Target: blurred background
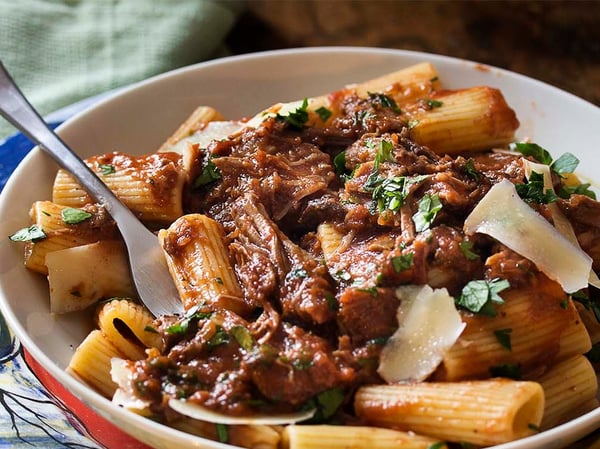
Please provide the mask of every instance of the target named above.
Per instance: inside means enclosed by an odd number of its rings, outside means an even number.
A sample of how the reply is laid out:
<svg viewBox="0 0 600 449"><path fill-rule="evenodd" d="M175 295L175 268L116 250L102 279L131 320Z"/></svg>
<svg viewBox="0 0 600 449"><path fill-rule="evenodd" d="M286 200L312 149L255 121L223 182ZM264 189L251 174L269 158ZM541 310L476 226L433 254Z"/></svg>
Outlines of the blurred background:
<svg viewBox="0 0 600 449"><path fill-rule="evenodd" d="M600 106L600 0L485 1L443 0L410 1L378 0L370 1L350 0L310 1L288 0L251 0L227 38L227 43L234 54L279 48L332 45L375 46L437 53L481 62L525 74L557 86Z"/></svg>
<svg viewBox="0 0 600 449"><path fill-rule="evenodd" d="M371 46L423 51L467 59L511 70L552 84L600 106L600 0L273 0L43 0L0 0L0 58L31 101L44 115L79 101L172 69L221 56L284 48L316 46ZM0 142L15 130L0 119Z"/></svg>

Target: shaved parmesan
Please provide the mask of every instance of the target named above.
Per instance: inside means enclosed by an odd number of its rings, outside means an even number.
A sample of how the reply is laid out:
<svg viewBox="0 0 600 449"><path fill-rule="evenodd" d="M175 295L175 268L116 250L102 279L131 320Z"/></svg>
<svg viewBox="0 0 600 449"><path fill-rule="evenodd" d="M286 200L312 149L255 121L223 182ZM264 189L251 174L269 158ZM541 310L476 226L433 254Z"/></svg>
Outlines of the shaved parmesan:
<svg viewBox="0 0 600 449"><path fill-rule="evenodd" d="M574 244L519 197L513 184L506 179L493 186L465 220L464 229L466 234L482 233L489 235L517 253L530 260L551 279L557 281L568 294L587 287L592 265L592 258Z"/></svg>
<svg viewBox="0 0 600 449"><path fill-rule="evenodd" d="M432 289L429 285L400 287L396 292L401 302L397 312L399 327L382 349L378 371L382 378L389 383L408 381L421 381L427 378L437 367L441 363L446 352L456 342L466 325L461 319L460 315L455 306L454 300L448 293L446 289Z"/></svg>
<svg viewBox="0 0 600 449"><path fill-rule="evenodd" d="M307 420L313 417L315 413L315 409L307 410L294 413L266 415L237 416L227 415L214 411L194 402L171 398L168 404L174 411L191 418L207 422L231 425L241 424L254 425L281 425L294 423Z"/></svg>
<svg viewBox="0 0 600 449"><path fill-rule="evenodd" d="M574 230L570 222L561 211L556 203L550 203L548 207L552 215L555 228L577 247L581 249ZM529 180L532 172L542 173L544 182L544 189L549 189L554 190L553 187L550 169L549 165L535 163L523 158L522 160L526 175ZM590 269L590 273L588 283L600 289L600 280L594 271Z"/></svg>
<svg viewBox="0 0 600 449"><path fill-rule="evenodd" d="M110 372L112 380L120 387L115 392L112 399L113 403L134 412L145 416L150 414L150 402L139 398L134 394L131 382L131 362L117 357L111 359L111 370Z"/></svg>

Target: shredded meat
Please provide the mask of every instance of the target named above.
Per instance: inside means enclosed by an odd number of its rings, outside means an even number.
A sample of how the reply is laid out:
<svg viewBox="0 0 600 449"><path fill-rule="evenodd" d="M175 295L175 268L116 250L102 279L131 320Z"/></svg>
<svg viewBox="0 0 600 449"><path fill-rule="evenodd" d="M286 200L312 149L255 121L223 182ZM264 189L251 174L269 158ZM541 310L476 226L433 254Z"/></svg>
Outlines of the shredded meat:
<svg viewBox="0 0 600 449"><path fill-rule="evenodd" d="M249 128L227 140L212 142L195 161L192 173L200 173L210 160L221 175L209 184L191 188L186 196L185 210L208 215L223 225L233 268L242 289L245 303L253 306L253 313L240 317L230 311L204 305L190 316L161 319L158 326L165 340L165 351L136 363L134 381L140 395L153 401L155 409L162 410L163 395L179 395L214 409L236 415L260 411L292 411L313 404L320 394L340 390L347 398L363 382L381 382L376 370L381 347L397 328L398 286L413 284L444 288L456 298L471 280L507 280L513 288L535 288L554 283L541 274L532 263L485 235L464 235L463 221L493 185L506 178L515 184L527 182L519 155L496 152L451 156L440 155L412 140L406 123L395 108L376 95L366 99L348 96L337 99L340 116L326 127L293 127L280 117L267 118L257 129ZM583 249L600 262L600 205L587 197L576 195L557 204L573 224ZM537 359L523 366L532 370L537 362L546 364L554 357L565 316ZM331 241L320 241L320 224L332 225ZM544 308L543 302L564 294L552 291L537 298L534 306ZM440 203L436 211L424 210L424 198ZM551 313L567 314L554 300ZM478 319L463 310L464 319L477 325ZM531 206L548 216L545 206ZM473 349L473 357L485 357ZM444 377L442 366L436 376ZM485 365L480 375L488 375Z"/></svg>

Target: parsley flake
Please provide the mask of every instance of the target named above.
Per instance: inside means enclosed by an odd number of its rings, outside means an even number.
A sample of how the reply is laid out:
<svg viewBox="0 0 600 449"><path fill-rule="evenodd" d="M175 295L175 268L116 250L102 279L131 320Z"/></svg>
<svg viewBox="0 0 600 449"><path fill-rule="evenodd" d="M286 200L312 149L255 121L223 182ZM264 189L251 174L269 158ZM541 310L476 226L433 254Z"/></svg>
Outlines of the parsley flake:
<svg viewBox="0 0 600 449"><path fill-rule="evenodd" d="M520 365L507 363L508 364L504 364L490 367L489 370L491 377L502 377L511 379L516 380L520 380L521 378Z"/></svg>
<svg viewBox="0 0 600 449"><path fill-rule="evenodd" d="M28 227L23 228L19 230L13 234L9 236L9 239L14 242L25 242L30 241L35 243L36 242L45 239L47 236L40 226L34 224Z"/></svg>
<svg viewBox="0 0 600 449"><path fill-rule="evenodd" d="M91 213L81 209L67 207L61 210L61 216L63 220L66 224L77 224L89 219L93 216Z"/></svg>
<svg viewBox="0 0 600 449"><path fill-rule="evenodd" d="M369 92L368 94L371 101L371 104L376 105L380 105L385 108L388 108L400 115L402 112L393 98L392 98L387 95L380 93L373 93Z"/></svg>
<svg viewBox="0 0 600 449"><path fill-rule="evenodd" d="M110 164L99 164L98 167L99 170L102 175L107 175L112 174L116 172L116 170L114 166Z"/></svg>
<svg viewBox="0 0 600 449"><path fill-rule="evenodd" d="M512 329L508 328L506 329L501 329L494 331L494 334L496 338L500 345L509 351L513 350L512 349L511 338Z"/></svg>
<svg viewBox="0 0 600 449"><path fill-rule="evenodd" d="M370 190L375 188L383 180L379 175L379 168L381 163L387 161L395 161L394 157L393 152L394 147L392 142L385 140L381 140L374 159L373 167L372 171L364 185L365 189Z"/></svg>
<svg viewBox="0 0 600 449"><path fill-rule="evenodd" d="M213 161L209 159L203 169L200 175L196 179L193 186L197 188L202 186L207 185L222 178L221 172L220 171Z"/></svg>
<svg viewBox="0 0 600 449"><path fill-rule="evenodd" d="M330 118L332 114L333 114L331 110L323 106L322 106L315 110L315 111L322 121L325 122Z"/></svg>
<svg viewBox="0 0 600 449"><path fill-rule="evenodd" d="M459 243L459 248L467 260L476 260L480 258L480 256L475 252L473 250L474 245L472 241L464 240Z"/></svg>
<svg viewBox="0 0 600 449"><path fill-rule="evenodd" d="M533 171L529 178L528 182L514 185L518 194L523 200L540 204L548 204L556 201L558 197L557 196L552 189L544 189L544 175Z"/></svg>
<svg viewBox="0 0 600 449"><path fill-rule="evenodd" d="M237 325L239 326L233 326L230 330L231 334L240 346L242 348L247 351L250 351L254 346L255 342L253 337L248 329L243 326Z"/></svg>
<svg viewBox="0 0 600 449"><path fill-rule="evenodd" d="M425 194L418 203L418 210L412 217L417 232L422 232L429 229L437 214L442 209L442 205L438 194Z"/></svg>
<svg viewBox="0 0 600 449"><path fill-rule="evenodd" d="M480 313L489 316L496 316L496 310L492 304L503 304L504 300L499 295L500 292L510 287L510 283L506 280L496 278L490 281L484 280L478 280L470 281L463 289L460 296L457 301L457 304L470 311L476 313Z"/></svg>
<svg viewBox="0 0 600 449"><path fill-rule="evenodd" d="M567 199L574 194L578 194L587 196L592 199L596 200L596 195L594 191L590 189L591 185L590 183L581 183L583 184L573 185L574 186L563 185L561 189L558 194L562 198Z"/></svg>
<svg viewBox="0 0 600 449"><path fill-rule="evenodd" d="M396 273L400 273L409 269L413 266L414 260L414 253L411 252L403 255L392 257L391 260L392 266L395 272Z"/></svg>
<svg viewBox="0 0 600 449"><path fill-rule="evenodd" d="M284 120L286 122L292 127L299 130L303 128L306 123L309 119L308 109L308 100L309 99L305 98L300 106L295 110L290 112L286 115L277 114L276 118L280 120Z"/></svg>

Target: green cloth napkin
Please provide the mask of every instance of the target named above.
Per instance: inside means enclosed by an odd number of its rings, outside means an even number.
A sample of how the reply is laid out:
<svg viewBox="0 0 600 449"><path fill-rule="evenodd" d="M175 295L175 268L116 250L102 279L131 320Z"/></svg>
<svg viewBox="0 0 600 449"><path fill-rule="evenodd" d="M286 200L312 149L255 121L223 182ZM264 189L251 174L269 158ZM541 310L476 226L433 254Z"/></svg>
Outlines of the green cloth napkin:
<svg viewBox="0 0 600 449"><path fill-rule="evenodd" d="M82 99L179 67L222 55L224 39L234 24L243 4L239 1L191 0L0 0L0 59L30 101L43 115ZM0 141L16 131L0 116Z"/></svg>

